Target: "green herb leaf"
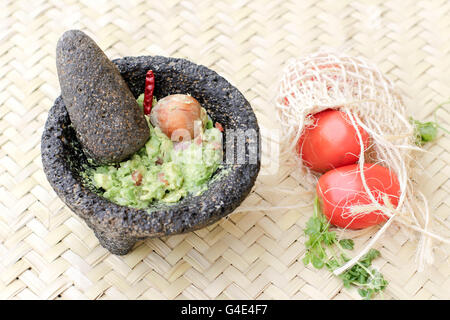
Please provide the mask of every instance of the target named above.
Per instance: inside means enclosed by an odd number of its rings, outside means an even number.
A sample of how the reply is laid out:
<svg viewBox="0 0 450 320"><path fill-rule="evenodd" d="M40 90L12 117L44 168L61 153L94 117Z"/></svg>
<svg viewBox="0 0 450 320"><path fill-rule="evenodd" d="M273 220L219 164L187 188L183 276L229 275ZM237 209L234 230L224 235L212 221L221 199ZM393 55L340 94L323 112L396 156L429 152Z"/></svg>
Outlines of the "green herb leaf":
<svg viewBox="0 0 450 320"><path fill-rule="evenodd" d="M340 244L342 248L350 250L353 250L354 246L354 241L351 239L343 239L339 241L339 245Z"/></svg>
<svg viewBox="0 0 450 320"><path fill-rule="evenodd" d="M315 217L311 217L308 221L306 225L305 234L310 235L320 234L322 225L320 219L319 219Z"/></svg>
<svg viewBox="0 0 450 320"><path fill-rule="evenodd" d="M445 128L438 123L437 116L437 112L441 107L445 105L450 104L450 100L444 102L440 104L434 109L433 113L434 117L434 121L423 122L418 120L416 120L411 117L410 118L411 123L414 125L416 139L415 143L419 146L423 146L426 143L434 140L437 135L438 129L440 129L446 133L450 135L450 131Z"/></svg>
<svg viewBox="0 0 450 320"><path fill-rule="evenodd" d="M302 260L305 265L309 264L310 262L310 254L309 256L308 252Z"/></svg>
<svg viewBox="0 0 450 320"><path fill-rule="evenodd" d="M331 245L335 243L336 241L336 236L335 232L325 232L323 236L323 240L326 245Z"/></svg>
<svg viewBox="0 0 450 320"><path fill-rule="evenodd" d="M381 254L378 250L371 248L368 253L362 257L360 261L363 262L368 262L370 265L373 260L381 255Z"/></svg>
<svg viewBox="0 0 450 320"><path fill-rule="evenodd" d="M414 125L415 125L415 129L416 143L417 145L421 146L428 142L432 141L436 138L437 134L438 128L437 124L434 122L423 122L416 120L411 119Z"/></svg>
<svg viewBox="0 0 450 320"><path fill-rule="evenodd" d="M141 108L143 112L143 105L144 97L144 93L143 93L136 99L138 100L136 100L139 106L141 107Z"/></svg>
<svg viewBox="0 0 450 320"><path fill-rule="evenodd" d="M330 271L334 271L351 259L345 253L342 249L351 250L354 248L354 241L350 239L343 239L338 241L335 232L329 231L329 222L321 212L317 196L314 202L314 214L307 222L304 230L305 234L308 238L305 242L305 246L307 250L302 260L305 265L311 263L316 269L321 269L325 266ZM370 299L377 293L385 289L388 283L381 273L371 267L371 262L381 254L377 249L370 249L354 266L338 276L343 280L344 287L349 288L353 286L357 287L359 293L363 299ZM335 253L338 249L338 254Z"/></svg>
<svg viewBox="0 0 450 320"><path fill-rule="evenodd" d="M319 269L323 268L324 264L323 258L322 260L321 258L317 256L313 256L311 260L312 265L316 268Z"/></svg>
<svg viewBox="0 0 450 320"><path fill-rule="evenodd" d="M211 129L213 126L213 121L211 119L207 119L209 120L206 122L206 129Z"/></svg>
<svg viewBox="0 0 450 320"><path fill-rule="evenodd" d="M326 267L331 271L333 271L339 267L340 265L338 261L335 259L334 258L330 259L326 264Z"/></svg>
<svg viewBox="0 0 450 320"><path fill-rule="evenodd" d="M358 292L363 299L370 299L371 297L371 293L366 289L360 289L362 288L358 289Z"/></svg>

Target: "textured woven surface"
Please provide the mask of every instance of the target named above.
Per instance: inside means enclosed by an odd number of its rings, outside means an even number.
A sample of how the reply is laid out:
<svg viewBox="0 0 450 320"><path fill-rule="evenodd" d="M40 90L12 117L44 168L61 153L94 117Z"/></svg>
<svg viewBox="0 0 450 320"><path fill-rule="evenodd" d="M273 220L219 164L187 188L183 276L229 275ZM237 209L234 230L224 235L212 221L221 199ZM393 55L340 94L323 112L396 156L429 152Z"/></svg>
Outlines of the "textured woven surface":
<svg viewBox="0 0 450 320"><path fill-rule="evenodd" d="M402 89L409 112L419 119L430 118L434 106L450 97L450 3L445 0L417 1L304 1L282 0L197 1L181 0L159 1L26 1L0 0L0 299L43 298L194 299L198 298L213 299L247 298L252 299L346 299L359 298L355 291L342 289L341 283L326 271L316 271L300 262L304 252L302 228L312 212L311 207L290 210L238 212L212 226L193 233L141 242L133 252L123 257L113 256L100 246L90 229L58 199L45 179L40 160L40 137L48 110L59 93L55 62L55 46L58 38L66 29L79 28L89 34L112 59L126 55L160 55L184 57L214 69L239 88L251 103L264 130L265 143L269 141L268 129L274 128L272 103L281 69L287 58L307 53L323 45L344 49L351 54L363 55L376 63ZM435 264L421 273L417 273L414 258L415 244L393 228L377 245L383 255L376 263L390 283L383 298L450 299L450 266L449 247L436 243ZM426 174L420 183L436 216L450 224L450 137L441 134L437 142L426 147L430 152L417 161ZM272 174L267 147L264 156L265 164L254 191L245 202L245 206L284 206L298 202L298 195L284 192L275 194L271 187L277 185L284 189L299 190L296 180L285 167ZM450 113L448 108L438 111L438 119L450 127ZM448 228L436 229L448 233Z"/></svg>

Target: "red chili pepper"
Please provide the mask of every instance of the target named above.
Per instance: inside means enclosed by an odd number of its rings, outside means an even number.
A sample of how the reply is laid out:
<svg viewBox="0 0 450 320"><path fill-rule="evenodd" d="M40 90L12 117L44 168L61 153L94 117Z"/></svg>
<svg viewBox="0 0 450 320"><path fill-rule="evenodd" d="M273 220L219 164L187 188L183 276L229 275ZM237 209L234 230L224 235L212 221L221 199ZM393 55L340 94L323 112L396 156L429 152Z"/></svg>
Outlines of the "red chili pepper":
<svg viewBox="0 0 450 320"><path fill-rule="evenodd" d="M219 131L223 132L224 130L222 126L218 121L217 123L216 121L215 126Z"/></svg>
<svg viewBox="0 0 450 320"><path fill-rule="evenodd" d="M148 70L147 74L146 75L145 85L144 98L143 104L144 110L144 114L148 115L151 112L153 100L153 94L155 86L155 78L152 70Z"/></svg>

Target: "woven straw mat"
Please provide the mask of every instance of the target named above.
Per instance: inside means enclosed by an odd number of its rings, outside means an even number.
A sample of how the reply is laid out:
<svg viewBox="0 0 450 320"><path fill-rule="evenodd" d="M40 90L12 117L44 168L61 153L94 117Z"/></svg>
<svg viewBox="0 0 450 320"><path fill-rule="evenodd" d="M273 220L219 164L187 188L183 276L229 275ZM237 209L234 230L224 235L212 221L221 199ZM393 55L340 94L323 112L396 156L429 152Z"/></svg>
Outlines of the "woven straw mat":
<svg viewBox="0 0 450 320"><path fill-rule="evenodd" d="M360 299L357 291L342 288L342 282L327 271L303 265L301 259L305 251L303 229L313 207L267 211L238 211L215 224L195 232L140 242L127 256L114 256L100 246L92 231L61 202L45 179L40 157L40 140L47 113L60 92L55 63L55 44L65 29L81 29L93 38L111 59L124 56L155 55L182 57L215 70L238 88L250 102L257 115L263 136L263 166L253 191L241 206L287 206L299 203L302 180L290 175L286 168L273 172L267 146L274 146L269 130L275 128L273 99L282 68L288 59L307 54L323 45L366 57L376 63L401 89L409 112L417 119L431 119L434 107L450 98L450 3L446 0L420 1L349 1L279 0L198 1L180 0L156 1L32 1L0 0L0 298L5 299L294 299ZM435 260L433 265L418 273L415 258L416 243L394 227L375 245L383 255L374 262L389 282L383 299L450 299L450 248L435 241ZM437 140L426 147L428 151L418 162L425 174L420 184L436 217L448 225L450 201L450 137L440 133ZM450 124L449 107L437 111L438 120L448 128ZM288 192L272 192L275 185ZM442 234L449 231L435 223ZM357 244L357 250L365 243L361 240Z"/></svg>

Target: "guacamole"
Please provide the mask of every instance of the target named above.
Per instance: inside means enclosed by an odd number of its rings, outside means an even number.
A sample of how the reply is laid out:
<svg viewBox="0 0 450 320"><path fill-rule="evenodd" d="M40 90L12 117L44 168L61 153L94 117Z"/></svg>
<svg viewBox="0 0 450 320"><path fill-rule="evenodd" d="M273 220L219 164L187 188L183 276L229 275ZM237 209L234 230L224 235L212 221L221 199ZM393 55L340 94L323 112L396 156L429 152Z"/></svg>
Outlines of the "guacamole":
<svg viewBox="0 0 450 320"><path fill-rule="evenodd" d="M173 142L157 127L153 127L146 115L150 131L150 138L143 147L128 160L115 165L105 165L90 169L87 173L88 180L99 190L100 195L113 202L120 205L138 208L146 208L155 202L174 203L189 194L197 195L206 189L207 183L221 164L223 159L222 134L220 130L212 126L211 119L206 124L205 130L191 141Z"/></svg>

